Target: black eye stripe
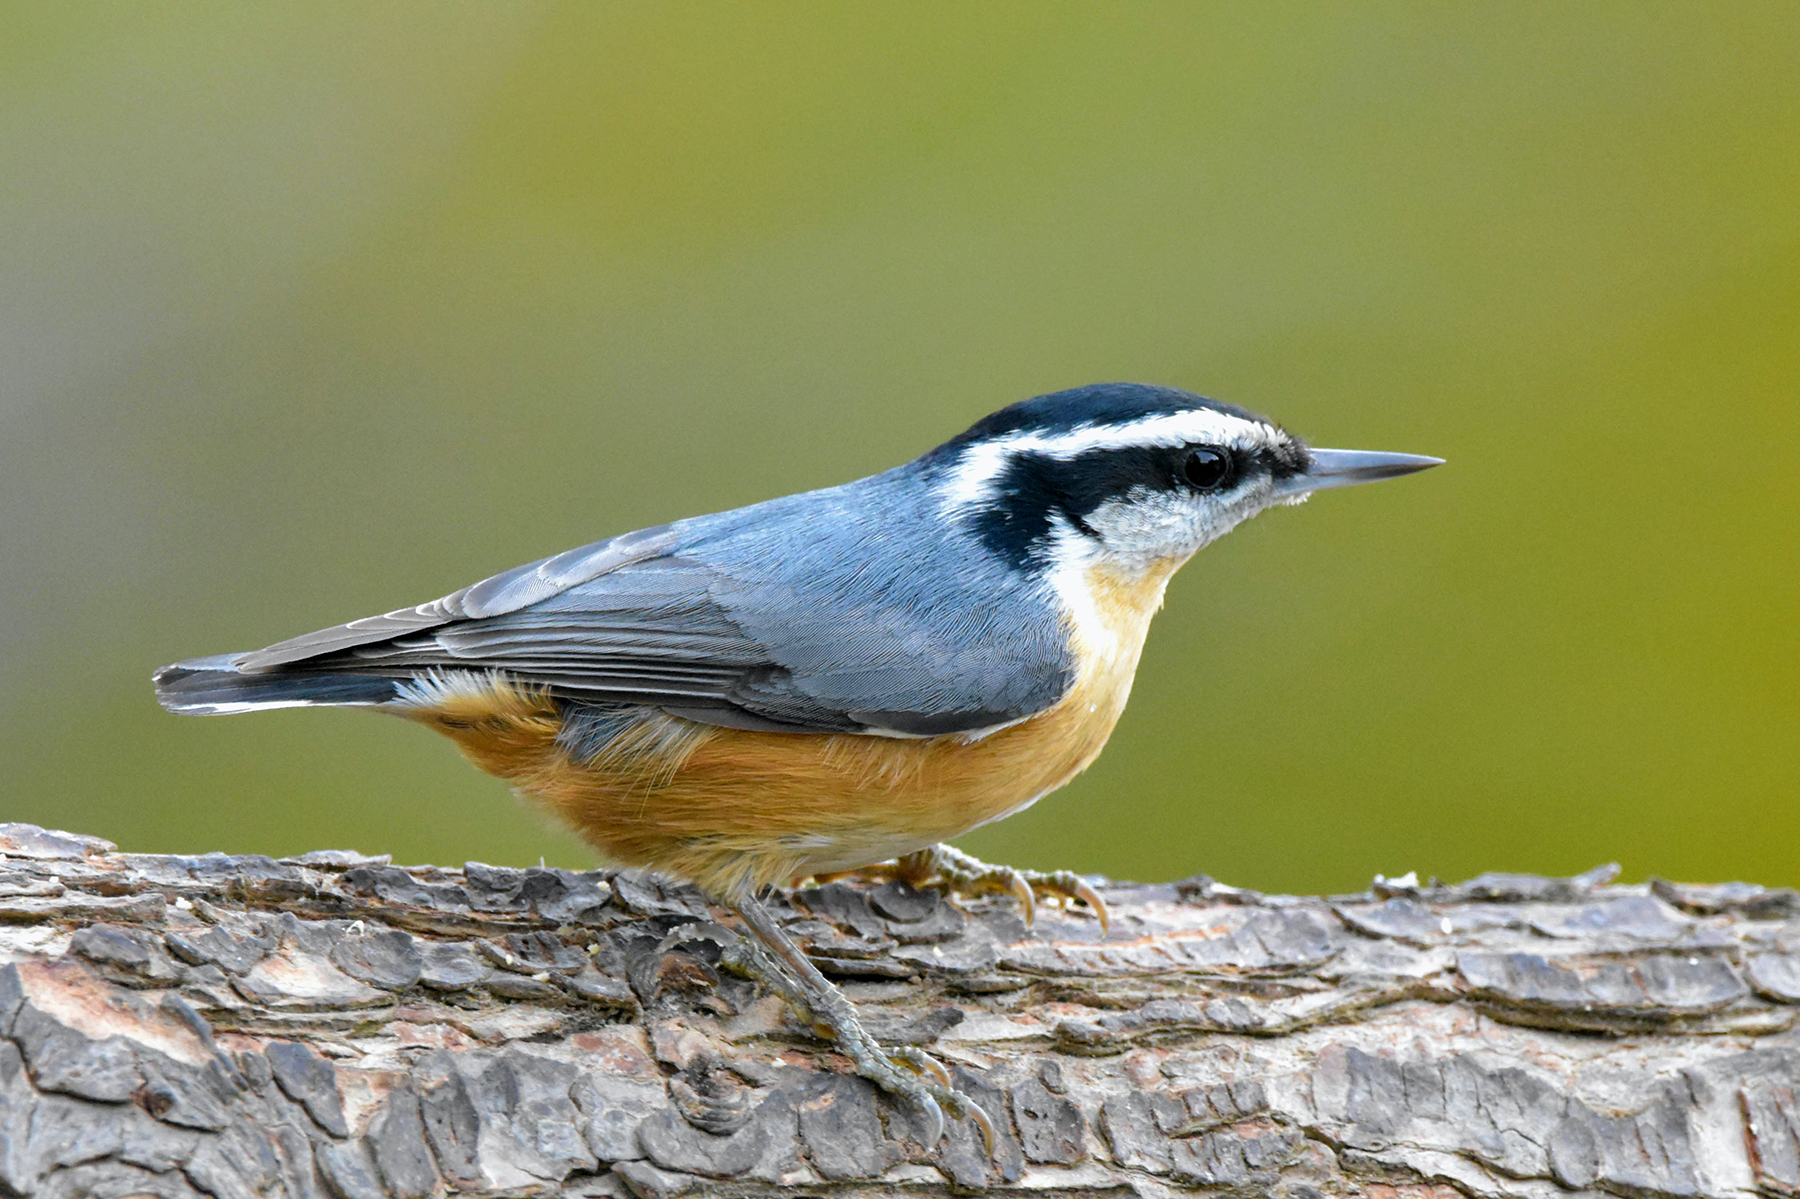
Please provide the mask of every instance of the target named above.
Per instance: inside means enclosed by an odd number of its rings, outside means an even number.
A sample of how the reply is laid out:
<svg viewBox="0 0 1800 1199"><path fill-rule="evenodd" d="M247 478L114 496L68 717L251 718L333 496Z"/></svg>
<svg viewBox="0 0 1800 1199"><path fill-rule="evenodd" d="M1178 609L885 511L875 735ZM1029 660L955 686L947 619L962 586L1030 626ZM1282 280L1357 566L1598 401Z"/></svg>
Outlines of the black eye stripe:
<svg viewBox="0 0 1800 1199"><path fill-rule="evenodd" d="M1158 492L1219 492L1232 486L1262 457L1221 446L1132 446L1097 449L1066 459L1027 450L1010 455L989 483L984 501L969 513L974 532L990 550L1020 570L1046 553L1055 523L1059 520L1084 535L1097 536L1087 518L1105 503ZM1201 451L1217 455L1223 468L1216 478L1189 475L1191 457Z"/></svg>

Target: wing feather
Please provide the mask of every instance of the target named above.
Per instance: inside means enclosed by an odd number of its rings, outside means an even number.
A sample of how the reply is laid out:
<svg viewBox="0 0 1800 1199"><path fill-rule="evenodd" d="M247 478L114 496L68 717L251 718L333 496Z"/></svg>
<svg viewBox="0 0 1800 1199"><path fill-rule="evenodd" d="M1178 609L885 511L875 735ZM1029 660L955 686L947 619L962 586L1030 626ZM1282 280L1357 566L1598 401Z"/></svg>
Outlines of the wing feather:
<svg viewBox="0 0 1800 1199"><path fill-rule="evenodd" d="M495 671L579 705L649 705L694 720L740 728L931 735L988 729L1044 709L1061 699L1073 677L1059 610L1032 582L976 556L937 521L892 520L892 510L913 498L900 476L878 476L855 484L617 537L509 570L425 604L314 632L232 659L241 673L292 672L421 680L446 671Z"/></svg>
<svg viewBox="0 0 1800 1199"><path fill-rule="evenodd" d="M428 603L354 621L297 637L238 657L234 664L244 673L265 671L438 627L454 621L480 619L513 612L628 565L657 556L672 546L674 539L667 525L626 534L505 571Z"/></svg>

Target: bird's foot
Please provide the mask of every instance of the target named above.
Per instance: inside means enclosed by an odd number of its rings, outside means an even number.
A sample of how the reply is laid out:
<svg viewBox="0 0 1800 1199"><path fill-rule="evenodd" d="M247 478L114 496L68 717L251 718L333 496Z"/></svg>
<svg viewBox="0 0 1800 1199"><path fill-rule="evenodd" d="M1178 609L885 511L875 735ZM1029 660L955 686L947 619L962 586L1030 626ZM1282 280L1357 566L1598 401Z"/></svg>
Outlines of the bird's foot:
<svg viewBox="0 0 1800 1199"><path fill-rule="evenodd" d="M1088 883L1072 871L1039 872L986 863L947 844L939 844L898 859L893 874L916 885L942 884L947 891L967 896L1011 894L1020 900L1028 924L1034 919L1037 898L1047 897L1083 903L1095 913L1103 933L1109 928L1109 912L1102 898Z"/></svg>
<svg viewBox="0 0 1800 1199"><path fill-rule="evenodd" d="M909 1046L884 1050L851 1014L847 1028L814 1010L815 1028L830 1035L839 1051L850 1060L858 1074L910 1105L924 1119L920 1140L928 1148L935 1147L943 1137L945 1113L953 1119L968 1118L974 1122L990 1155L994 1152L996 1134L992 1119L976 1101L956 1089L947 1068L921 1049Z"/></svg>
<svg viewBox="0 0 1800 1199"><path fill-rule="evenodd" d="M915 1046L885 1050L861 1023L850 1000L818 971L759 903L752 899L734 905L757 939L740 941L738 952L726 951L727 965L771 987L821 1039L829 1040L851 1062L858 1074L910 1105L923 1118L922 1142L929 1150L943 1137L945 1113L954 1119L968 1118L975 1123L991 1156L995 1146L995 1124L978 1103L955 1089L951 1076L942 1064Z"/></svg>

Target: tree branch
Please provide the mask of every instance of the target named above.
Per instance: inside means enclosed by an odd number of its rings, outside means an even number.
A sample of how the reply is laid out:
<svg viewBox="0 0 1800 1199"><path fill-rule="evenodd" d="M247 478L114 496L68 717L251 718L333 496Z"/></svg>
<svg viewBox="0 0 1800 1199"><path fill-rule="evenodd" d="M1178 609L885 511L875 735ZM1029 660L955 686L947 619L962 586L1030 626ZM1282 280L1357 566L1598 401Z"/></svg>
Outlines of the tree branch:
<svg viewBox="0 0 1800 1199"><path fill-rule="evenodd" d="M1800 897L1752 886L1607 886L1611 870L1563 880L1493 874L1454 887L1379 880L1372 892L1328 899L1263 896L1197 879L1167 886L1108 885L1112 935L1085 913L1044 911L1028 930L1009 899L954 904L902 885L830 885L777 898L775 910L887 1042L925 1046L996 1119L1001 1141L991 1160L965 1121L937 1147L919 1145L913 1121L797 1026L780 1002L728 969L733 934L692 890L632 872L410 867L339 851L289 858L120 854L96 839L0 824L0 1186L0 1194L316 1199L476 1194L932 1196L978 1188L1071 1196L1233 1191L1284 1196L1695 1195L1800 1195Z"/></svg>

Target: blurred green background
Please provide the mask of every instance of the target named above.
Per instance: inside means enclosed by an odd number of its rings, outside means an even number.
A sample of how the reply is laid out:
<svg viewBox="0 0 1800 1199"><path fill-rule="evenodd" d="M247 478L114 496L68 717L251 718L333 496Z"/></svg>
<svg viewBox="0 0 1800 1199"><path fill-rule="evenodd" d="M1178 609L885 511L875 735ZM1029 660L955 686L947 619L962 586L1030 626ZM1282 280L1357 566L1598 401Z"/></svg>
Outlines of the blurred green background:
<svg viewBox="0 0 1800 1199"><path fill-rule="evenodd" d="M151 700L150 669L430 598L498 569L638 526L853 478L913 456L1011 400L1102 379L1172 383L1268 412L1319 444L1442 454L1442 470L1272 513L1202 554L1175 582L1111 749L1074 785L963 846L1006 861L1156 879L1202 871L1255 888L1349 890L1379 872L1575 871L1613 857L1644 874L1800 884L1800 501L1800 20L1781 4L1014 4L0 4L0 815L103 835L135 850L291 852L344 845L408 860L585 863L588 856L425 730L353 712L305 711L206 721L165 716Z"/></svg>

